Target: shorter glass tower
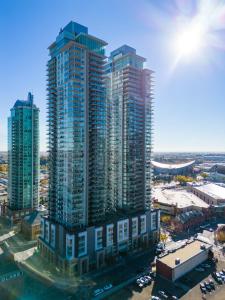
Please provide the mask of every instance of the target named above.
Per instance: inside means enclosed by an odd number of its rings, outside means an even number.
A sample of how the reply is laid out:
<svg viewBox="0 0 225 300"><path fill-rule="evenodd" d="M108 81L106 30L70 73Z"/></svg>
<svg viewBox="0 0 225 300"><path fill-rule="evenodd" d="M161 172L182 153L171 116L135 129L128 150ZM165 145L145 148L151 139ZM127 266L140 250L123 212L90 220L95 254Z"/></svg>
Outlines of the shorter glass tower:
<svg viewBox="0 0 225 300"><path fill-rule="evenodd" d="M8 207L10 212L17 212L17 217L19 217L18 211L25 211L29 212L38 207L39 189L39 110L33 103L33 95L29 92L27 100L17 100L12 109L11 110L11 115L8 119L8 150L9 172L9 182L8 187L9 203Z"/></svg>
<svg viewBox="0 0 225 300"><path fill-rule="evenodd" d="M151 209L151 162L152 140L152 120L153 110L152 106L153 96L153 71L144 68L144 63L146 59L136 54L136 50L128 45L124 45L111 53L106 66L107 104L107 114L108 118L107 135L108 149L107 153L108 159L108 195L107 212L115 211L121 209L128 213L142 211Z"/></svg>

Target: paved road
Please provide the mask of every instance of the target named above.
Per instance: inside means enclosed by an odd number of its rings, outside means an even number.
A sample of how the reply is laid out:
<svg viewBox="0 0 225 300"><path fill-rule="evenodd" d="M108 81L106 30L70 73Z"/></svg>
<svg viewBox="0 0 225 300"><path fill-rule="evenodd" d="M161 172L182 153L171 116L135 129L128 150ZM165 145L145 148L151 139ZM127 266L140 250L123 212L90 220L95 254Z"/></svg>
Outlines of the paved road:
<svg viewBox="0 0 225 300"><path fill-rule="evenodd" d="M69 294L63 291L59 290L54 286L50 286L34 278L29 276L28 274L24 273L24 275L17 278L0 283L0 300L53 300L51 299L58 300L73 300L69 298ZM7 255L3 254L0 255L0 275L2 278L6 274L13 272L18 272L19 270L18 266L12 261L8 259Z"/></svg>

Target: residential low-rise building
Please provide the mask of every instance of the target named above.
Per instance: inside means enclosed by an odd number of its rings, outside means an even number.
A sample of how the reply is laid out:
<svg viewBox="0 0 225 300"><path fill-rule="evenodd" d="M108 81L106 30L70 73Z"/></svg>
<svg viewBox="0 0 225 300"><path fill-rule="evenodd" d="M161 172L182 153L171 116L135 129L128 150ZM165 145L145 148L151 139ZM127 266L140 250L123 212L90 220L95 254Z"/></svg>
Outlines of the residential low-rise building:
<svg viewBox="0 0 225 300"><path fill-rule="evenodd" d="M26 238L30 240L34 240L38 239L39 236L41 231L41 218L45 215L47 214L47 210L42 206L40 206L38 210L31 212L32 213L28 215L23 218L21 224L21 231Z"/></svg>

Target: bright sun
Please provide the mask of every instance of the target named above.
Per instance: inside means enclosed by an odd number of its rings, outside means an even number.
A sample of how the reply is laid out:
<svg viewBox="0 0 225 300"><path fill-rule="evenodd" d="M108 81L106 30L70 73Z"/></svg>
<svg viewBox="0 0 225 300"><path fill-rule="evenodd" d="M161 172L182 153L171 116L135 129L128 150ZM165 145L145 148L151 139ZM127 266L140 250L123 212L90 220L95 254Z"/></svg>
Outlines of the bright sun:
<svg viewBox="0 0 225 300"><path fill-rule="evenodd" d="M188 56L193 55L200 51L204 44L206 36L205 37L205 32L201 26L197 25L190 25L184 30L178 33L174 43L175 43L175 50L177 53L178 57Z"/></svg>

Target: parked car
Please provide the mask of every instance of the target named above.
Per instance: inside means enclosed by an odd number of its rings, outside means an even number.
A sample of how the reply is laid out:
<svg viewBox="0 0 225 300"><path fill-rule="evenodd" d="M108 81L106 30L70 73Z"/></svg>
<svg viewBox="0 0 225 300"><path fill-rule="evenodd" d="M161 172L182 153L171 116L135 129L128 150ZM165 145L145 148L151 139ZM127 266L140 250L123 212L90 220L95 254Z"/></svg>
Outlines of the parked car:
<svg viewBox="0 0 225 300"><path fill-rule="evenodd" d="M209 284L212 286L216 286L215 285L214 281L210 278L209 280Z"/></svg>
<svg viewBox="0 0 225 300"><path fill-rule="evenodd" d="M163 291L160 291L158 292L160 296L161 296L165 299L169 299L168 298L167 294Z"/></svg>
<svg viewBox="0 0 225 300"><path fill-rule="evenodd" d="M210 281L210 286L212 290L216 290L214 289L216 288L214 282L211 283Z"/></svg>
<svg viewBox="0 0 225 300"><path fill-rule="evenodd" d="M140 278L136 280L136 284L137 284L139 288L143 288L144 286L144 285L140 279Z"/></svg>
<svg viewBox="0 0 225 300"><path fill-rule="evenodd" d="M157 296L151 296L151 300L162 300Z"/></svg>
<svg viewBox="0 0 225 300"><path fill-rule="evenodd" d="M223 281L220 275L218 274L220 273L215 272L214 271L212 275L216 281L220 284L224 283L223 282Z"/></svg>
<svg viewBox="0 0 225 300"><path fill-rule="evenodd" d="M152 282L152 278L148 275L147 276L146 274L145 279L147 279L149 284L150 283Z"/></svg>
<svg viewBox="0 0 225 300"><path fill-rule="evenodd" d="M211 292L211 288L212 290L210 283L206 281L205 280L204 284L207 291Z"/></svg>
<svg viewBox="0 0 225 300"><path fill-rule="evenodd" d="M225 276L223 272L221 271L220 270L219 274L222 280L225 282Z"/></svg>
<svg viewBox="0 0 225 300"><path fill-rule="evenodd" d="M204 283L200 283L200 288L203 293L206 293L207 291L205 287Z"/></svg>

